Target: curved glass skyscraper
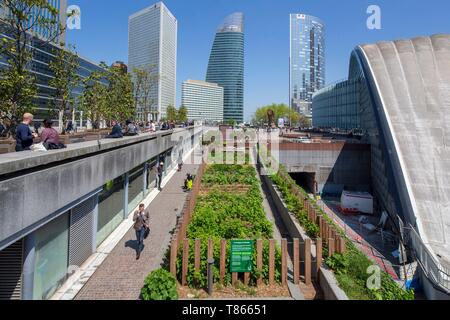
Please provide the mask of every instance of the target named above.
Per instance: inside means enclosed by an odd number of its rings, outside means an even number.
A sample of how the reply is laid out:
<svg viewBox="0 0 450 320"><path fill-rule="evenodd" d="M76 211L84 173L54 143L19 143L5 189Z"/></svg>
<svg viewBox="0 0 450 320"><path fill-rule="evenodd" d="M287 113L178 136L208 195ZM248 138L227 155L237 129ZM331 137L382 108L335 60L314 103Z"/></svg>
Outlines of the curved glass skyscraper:
<svg viewBox="0 0 450 320"><path fill-rule="evenodd" d="M226 18L222 24L218 28L213 45L207 71L206 82L215 83L224 88L224 120L234 120L238 122L243 122L244 118L244 22L244 18L243 13L234 13Z"/></svg>

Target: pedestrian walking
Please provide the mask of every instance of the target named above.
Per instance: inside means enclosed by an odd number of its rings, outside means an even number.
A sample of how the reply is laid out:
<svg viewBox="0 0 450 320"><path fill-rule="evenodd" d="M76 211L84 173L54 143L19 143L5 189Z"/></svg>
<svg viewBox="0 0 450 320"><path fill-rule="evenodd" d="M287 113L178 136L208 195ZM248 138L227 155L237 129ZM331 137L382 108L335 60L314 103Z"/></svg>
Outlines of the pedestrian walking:
<svg viewBox="0 0 450 320"><path fill-rule="evenodd" d="M134 227L136 234L137 243L136 254L136 260L139 260L142 251L144 246L144 240L148 235L150 230L149 225L150 214L148 209L145 209L145 204L140 204L139 209L134 212L133 219L134 223Z"/></svg>

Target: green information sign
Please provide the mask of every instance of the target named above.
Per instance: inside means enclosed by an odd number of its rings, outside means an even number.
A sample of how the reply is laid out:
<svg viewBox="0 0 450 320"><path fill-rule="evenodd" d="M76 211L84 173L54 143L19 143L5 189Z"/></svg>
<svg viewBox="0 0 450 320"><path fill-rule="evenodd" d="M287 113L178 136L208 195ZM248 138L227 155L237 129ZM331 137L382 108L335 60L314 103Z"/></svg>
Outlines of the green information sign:
<svg viewBox="0 0 450 320"><path fill-rule="evenodd" d="M253 267L252 261L252 257L254 252L254 240L231 240L231 253L230 266L231 272L251 272Z"/></svg>

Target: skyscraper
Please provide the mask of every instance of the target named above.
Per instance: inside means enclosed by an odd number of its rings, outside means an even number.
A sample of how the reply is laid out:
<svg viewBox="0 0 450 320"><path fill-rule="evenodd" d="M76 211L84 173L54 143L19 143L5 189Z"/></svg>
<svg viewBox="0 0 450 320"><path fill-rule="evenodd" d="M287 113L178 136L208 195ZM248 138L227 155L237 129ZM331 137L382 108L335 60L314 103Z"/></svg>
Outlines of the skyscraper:
<svg viewBox="0 0 450 320"><path fill-rule="evenodd" d="M325 83L325 25L321 20L315 17L303 14L290 14L290 107L306 117L312 117L312 97L314 93L324 87Z"/></svg>
<svg viewBox="0 0 450 320"><path fill-rule="evenodd" d="M223 105L224 89L216 84L195 80L188 80L182 83L182 106L186 107L188 111L188 120L202 120L222 122L223 120Z"/></svg>
<svg viewBox="0 0 450 320"><path fill-rule="evenodd" d="M210 57L207 71L206 82L215 83L224 88L224 120L234 120L238 122L243 122L244 114L244 18L243 13L234 13L227 17L217 30Z"/></svg>
<svg viewBox="0 0 450 320"><path fill-rule="evenodd" d="M151 110L145 110L142 106L138 108L138 117L142 120L149 120L144 118L148 116L154 119L159 119L166 116L166 110L168 106L175 106L176 100L176 77L177 55L177 20L169 10L161 1L134 14L129 17L129 51L128 64L130 73L135 68L150 70L157 75L156 83L153 85L148 97L151 105ZM146 114L148 111L152 111L150 115Z"/></svg>

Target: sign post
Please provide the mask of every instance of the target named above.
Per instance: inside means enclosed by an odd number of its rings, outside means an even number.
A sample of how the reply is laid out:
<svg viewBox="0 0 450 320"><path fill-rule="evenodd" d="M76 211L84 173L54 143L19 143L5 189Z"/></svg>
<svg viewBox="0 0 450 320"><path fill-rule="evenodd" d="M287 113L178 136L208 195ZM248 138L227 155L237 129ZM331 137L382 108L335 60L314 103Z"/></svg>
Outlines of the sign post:
<svg viewBox="0 0 450 320"><path fill-rule="evenodd" d="M252 259L254 251L254 240L231 240L231 251L230 268L232 273L242 273L252 272L253 264Z"/></svg>

